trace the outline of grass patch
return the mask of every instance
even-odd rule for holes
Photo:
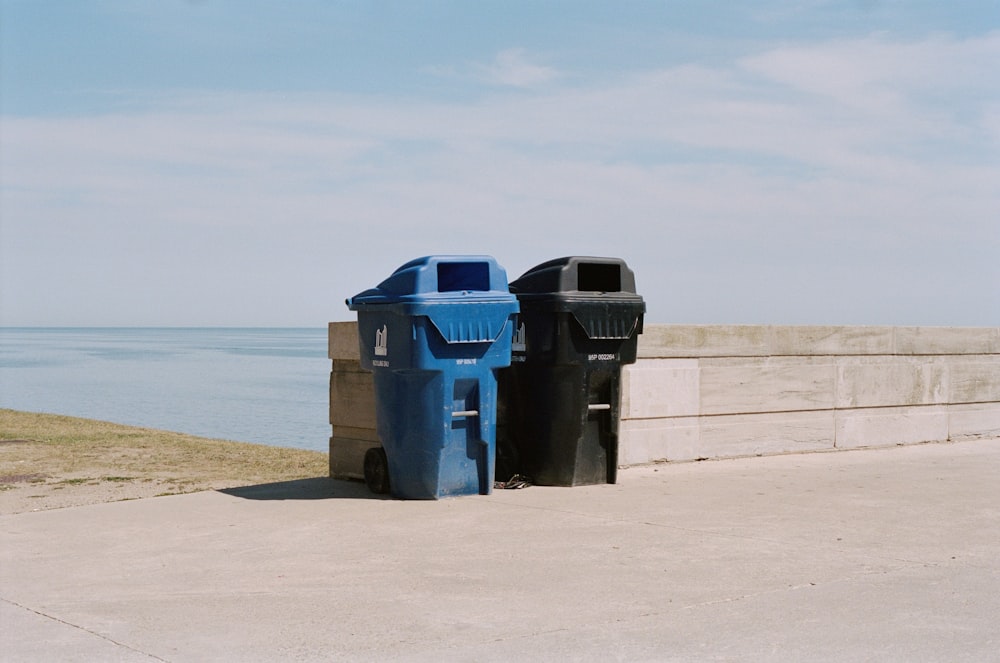
[[[102,481],[119,483],[149,481],[168,484],[183,492],[215,488],[224,488],[323,476],[328,475],[328,456],[321,452],[202,438],[183,434],[72,417],[0,409],[0,440],[18,441],[16,444],[0,444],[0,476],[24,475],[30,472],[49,477],[55,483],[70,486]]]

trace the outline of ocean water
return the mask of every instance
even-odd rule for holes
[[[174,431],[208,437],[324,451],[329,447],[328,394],[330,363],[327,357],[327,329],[253,328],[0,328],[0,407],[35,412],[56,413]]]

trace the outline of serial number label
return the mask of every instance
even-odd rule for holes
[[[372,364],[375,367],[382,367],[387,368],[390,366],[390,362],[387,360],[373,360]]]
[[[456,362],[459,365],[477,365],[477,359],[473,358],[463,358],[461,359],[457,359]]]
[[[616,354],[612,353],[597,353],[593,354],[588,354],[588,361],[610,361],[616,359]]]

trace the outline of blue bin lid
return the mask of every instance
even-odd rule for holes
[[[387,310],[400,315],[427,316],[448,343],[477,343],[494,341],[499,337],[509,316],[519,311],[518,299],[509,292],[506,271],[489,255],[435,255],[414,259],[401,266],[375,288],[366,290],[346,300],[347,306],[354,311]]]

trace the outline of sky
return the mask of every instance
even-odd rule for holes
[[[491,255],[515,278],[542,261],[569,255],[621,257],[635,273],[649,323],[1000,326],[1000,0],[547,1],[127,0],[0,0],[0,326],[318,326],[355,317],[343,300],[377,284],[409,259],[436,254]]]

